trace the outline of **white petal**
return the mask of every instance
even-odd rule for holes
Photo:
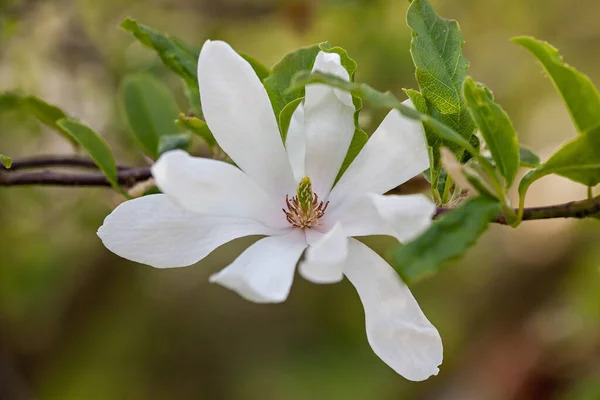
[[[251,235],[270,235],[282,232],[270,229],[259,223],[248,219],[200,216],[182,208],[172,202],[166,195],[158,194],[139,198],[122,203],[105,219],[97,234],[108,249],[121,257],[158,268],[179,267],[191,265],[205,257],[216,248],[236,238]]]
[[[428,198],[422,194],[408,195],[387,195],[368,194],[353,198],[349,201],[342,203],[340,207],[335,207],[326,214],[323,219],[324,224],[329,225],[340,223],[348,236],[386,235],[395,237],[402,243],[406,243],[414,239],[424,232],[431,225],[433,216],[436,210],[435,204]]]
[[[321,84],[313,84],[306,86],[304,110],[305,116],[306,148],[306,162],[305,167],[306,175],[311,178],[313,190],[321,199],[326,199],[345,157],[354,133],[354,116],[355,108],[350,94],[338,92],[329,86]],[[339,54],[319,52],[312,71],[332,73],[345,80],[349,80],[348,73],[340,63]]]
[[[271,195],[281,199],[283,205],[285,195],[296,191],[292,171],[281,138],[275,116],[265,88],[249,64],[226,43],[219,41],[207,41],[201,50],[198,63],[198,77],[202,107],[207,123],[220,146],[234,161],[237,165]]]
[[[192,157],[182,150],[173,150],[162,155],[152,168],[152,173],[158,187],[163,192],[183,207],[195,212],[212,216],[222,216],[248,218],[258,221],[272,227],[283,228],[288,225],[278,203],[271,200],[261,188],[241,170],[234,166],[225,162],[203,158]]]
[[[282,302],[287,298],[292,284],[295,268],[299,258],[307,245],[302,230],[296,229],[282,236],[275,236],[262,239],[247,249],[231,264],[219,272],[210,277],[210,281],[220,284],[236,292],[247,300],[259,303],[275,303]]]
[[[429,165],[428,154],[424,135],[421,123],[406,118],[396,110],[391,110],[379,127],[340,179],[332,191],[329,200],[334,204],[342,201],[353,193],[370,193],[382,194],[405,182],[425,170]],[[408,100],[402,104],[413,106]]]
[[[406,195],[373,195],[370,196],[375,207],[382,218],[394,231],[394,236],[402,243],[406,243],[415,239],[428,229],[432,223],[434,213],[436,212],[436,206],[429,198],[422,194]]]
[[[367,338],[373,350],[384,362],[401,375],[410,380],[420,381],[438,373],[443,357],[443,349],[440,335],[434,326],[428,321],[406,285],[402,282],[394,270],[380,257],[373,251],[355,239],[350,239],[348,260],[344,274],[355,287],[359,295],[365,311]]]
[[[299,265],[299,273],[306,279],[314,283],[322,284],[335,283],[343,280],[343,271],[348,251],[348,238],[344,232],[340,224],[336,224],[329,232],[320,235],[320,238],[309,246],[305,254],[305,258]]]
[[[306,176],[305,167],[306,145],[306,138],[304,122],[304,106],[301,102],[292,115],[286,138],[286,148],[296,183]]]

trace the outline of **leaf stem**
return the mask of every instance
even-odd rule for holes
[[[446,178],[444,189],[441,199],[441,203],[444,204],[448,202],[449,197],[450,193],[450,189],[453,183],[452,179],[450,175],[447,175]]]

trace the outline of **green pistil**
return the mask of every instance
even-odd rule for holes
[[[297,190],[297,195],[298,201],[303,212],[307,213],[311,206],[313,202],[313,194],[312,185],[309,177],[305,177],[299,182]]]

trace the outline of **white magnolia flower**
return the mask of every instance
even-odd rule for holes
[[[246,250],[231,264],[211,277],[210,281],[220,284],[257,303],[283,302],[288,296],[297,264],[305,251],[305,256],[299,265],[299,272],[305,279],[317,283],[335,283],[346,277],[355,287],[364,306],[368,341],[377,355],[398,373],[411,380],[423,380],[436,373],[442,361],[442,343],[437,331],[426,318],[407,287],[389,265],[372,250],[352,237],[370,235],[391,235],[403,243],[412,240],[429,226],[434,209],[432,202],[423,195],[387,196],[381,195],[422,172],[429,163],[421,126],[403,117],[396,111],[391,111],[336,185],[331,189],[354,134],[353,114],[355,110],[350,94],[322,85],[307,85],[305,99],[293,115],[284,147],[267,92],[249,64],[224,42],[207,41],[199,56],[198,75],[204,114],[210,128],[222,149],[232,158],[238,167],[220,161],[192,157],[180,150],[165,153],[154,165],[151,171],[162,194],[147,196],[122,203],[106,219],[98,234],[107,248],[125,258],[159,268],[188,266],[202,259],[219,246],[236,238],[251,235],[267,235]],[[320,52],[315,60],[314,70],[331,73],[348,80],[348,72],[340,65],[340,55]]]

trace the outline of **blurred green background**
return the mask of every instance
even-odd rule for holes
[[[442,272],[411,287],[426,315],[440,331],[446,350],[440,374],[422,383],[407,382],[375,357],[366,340],[362,307],[349,281],[322,287],[297,278],[287,303],[276,305],[256,305],[219,286],[208,284],[207,276],[228,264],[253,238],[241,239],[226,245],[192,268],[157,270],[118,258],[103,247],[95,231],[121,198],[107,188],[0,188],[0,399],[459,399],[553,399],[600,400],[600,226],[597,221],[528,221],[516,230],[494,225],[467,255]],[[0,0],[0,90],[19,88],[57,104],[101,132],[110,143],[120,164],[146,165],[118,111],[116,99],[119,82],[126,73],[145,70],[155,75],[175,92],[183,112],[187,106],[179,78],[165,69],[155,55],[117,27],[126,15],[199,46],[207,39],[222,39],[271,66],[292,49],[326,40],[345,48],[358,63],[357,80],[402,96],[401,88],[417,88],[409,52],[410,34],[404,22],[407,0],[292,0],[104,0]],[[514,35],[530,34],[549,41],[560,49],[567,60],[600,84],[600,2],[594,0],[565,1],[561,0],[431,0],[441,15],[460,21],[472,77],[487,84],[514,120],[521,141],[544,157],[576,133],[558,95],[531,56],[508,40]],[[0,115],[0,150],[16,159],[31,155],[73,153],[64,139],[17,113]],[[584,198],[586,189],[556,176],[535,183],[527,199],[530,206]],[[384,115],[366,108],[361,120],[371,133]],[[385,238],[365,240],[382,253],[395,243]]]

